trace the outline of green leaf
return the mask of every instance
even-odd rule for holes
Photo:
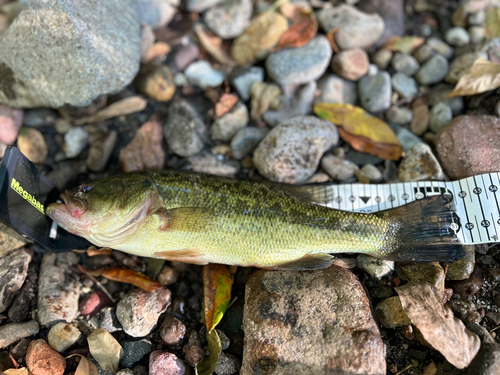
[[[231,296],[231,292],[233,281],[227,266],[214,264],[211,264],[204,266],[204,292],[205,314],[205,319],[207,331],[212,331],[221,320],[229,304]]]
[[[218,362],[220,354],[222,351],[221,342],[216,330],[215,329],[211,331],[208,331],[206,336],[208,343],[208,348],[211,353],[207,356],[196,365],[195,371],[197,375],[209,375],[213,373]]]

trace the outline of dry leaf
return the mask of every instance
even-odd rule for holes
[[[260,121],[262,114],[272,107],[274,102],[280,98],[282,93],[281,89],[276,85],[272,84],[268,84],[263,82],[253,82],[251,89],[251,119],[255,121]]]
[[[195,371],[196,375],[212,375],[219,360],[220,353],[222,352],[222,347],[220,339],[216,330],[212,330],[206,334],[206,338],[208,343],[208,347],[210,354],[204,358],[196,364]]]
[[[234,105],[238,102],[238,97],[234,95],[226,93],[224,93],[220,98],[216,104],[215,107],[215,112],[214,119],[217,119],[221,117],[232,109]]]
[[[294,48],[303,46],[310,42],[316,35],[318,28],[318,22],[314,14],[310,16],[305,13],[302,13],[304,17],[297,23],[293,23],[291,27],[282,35],[275,49],[276,50],[287,48]],[[304,12],[299,9],[299,12]]]
[[[468,366],[474,358],[480,348],[480,340],[478,336],[466,329],[463,323],[459,319],[455,318],[450,308],[442,304],[442,296],[437,289],[428,283],[409,283],[403,286],[395,288],[400,297],[403,308],[412,322],[419,330],[422,334],[425,340],[437,350],[452,364],[457,368],[462,369]]]
[[[401,145],[395,134],[389,126],[381,120],[371,115],[359,107],[348,104],[330,103],[319,103],[314,106],[314,112],[319,117],[330,121],[338,126],[340,137],[358,151],[374,155],[386,160],[398,160],[402,155]]]
[[[203,24],[197,24],[195,27],[195,31],[202,45],[207,51],[210,55],[214,57],[219,63],[227,65],[232,66],[236,65],[236,62],[223,50],[222,45],[222,39],[214,34],[204,29]]]
[[[488,62],[483,58],[479,58],[473,65],[467,73],[462,76],[452,92],[451,92],[444,97],[462,96],[472,95],[496,89],[496,88],[500,87],[500,64]]]
[[[119,362],[123,356],[123,349],[116,339],[107,331],[104,329],[99,328],[94,330],[88,337],[88,341],[90,353],[99,364],[103,370],[109,370],[115,373],[118,371]]]
[[[131,284],[142,289],[146,291],[153,291],[163,286],[159,282],[146,275],[145,274],[128,269],[117,268],[113,268],[93,270],[87,269],[80,265],[78,265],[79,270],[85,274],[95,277],[103,276],[104,277],[111,280]]]
[[[3,371],[3,374],[8,375],[29,375],[29,372],[27,368],[21,368],[17,369],[8,369]],[[77,375],[76,373],[75,375]]]
[[[90,361],[85,357],[82,355],[78,354],[74,354],[67,357],[65,358],[68,359],[75,356],[79,356],[80,360],[74,375],[98,375],[98,371],[96,365]]]
[[[207,331],[212,331],[220,321],[228,306],[230,301],[233,280],[226,265],[210,264],[204,266],[204,275],[203,279],[204,283],[205,324],[206,322]]]
[[[88,123],[99,122],[112,118],[124,115],[128,115],[137,112],[142,111],[146,107],[147,103],[145,99],[139,96],[132,96],[127,98],[120,100],[110,105],[99,111],[92,116],[76,120],[74,125],[80,126]]]
[[[340,52],[340,48],[337,45],[334,36],[334,34],[338,33],[340,30],[336,28],[332,28],[326,35],[326,36],[332,48],[332,49],[335,53],[339,53]]]
[[[436,375],[438,369],[437,365],[433,362],[431,362],[425,369],[423,374],[421,375]]]
[[[500,8],[492,7],[486,13],[485,25],[486,31],[486,39],[500,38]]]
[[[411,54],[419,47],[425,42],[424,38],[416,36],[404,36],[402,37],[398,36],[394,36],[389,38],[385,44],[384,47],[394,52],[399,52],[407,54]]]

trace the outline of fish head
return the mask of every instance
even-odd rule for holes
[[[85,184],[61,194],[62,203],[51,203],[46,210],[46,214],[58,224],[69,232],[86,238],[100,246],[108,246],[119,238],[123,238],[124,232],[129,233],[131,228],[138,225],[150,212],[158,196],[157,191],[146,175],[142,174],[127,174],[110,177],[90,184]],[[98,237],[105,240],[96,241]]]

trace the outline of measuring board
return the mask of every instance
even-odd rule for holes
[[[465,244],[475,244],[500,242],[500,191],[500,173],[487,173],[450,182],[434,181],[378,184],[360,184],[324,185],[324,199],[322,205],[339,210],[369,213],[397,207],[432,195],[442,195],[454,203],[457,214],[462,225],[452,224],[451,229],[455,230],[459,239]]]

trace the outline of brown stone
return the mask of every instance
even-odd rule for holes
[[[29,371],[34,375],[61,375],[64,373],[66,366],[66,362],[65,358],[53,349],[43,340],[39,339],[31,342],[27,350],[26,361]]]
[[[253,274],[247,284],[243,326],[245,334],[245,342],[241,375],[261,373],[292,374],[346,373],[351,374],[386,374],[385,351],[378,328],[371,314],[370,305],[362,285],[350,271],[336,266],[332,266],[326,269],[300,272],[290,271],[259,271]]]
[[[500,148],[500,119],[494,116],[485,115],[477,116],[468,116],[466,115],[455,118],[438,133],[435,138],[435,143],[438,157],[447,175],[452,179],[459,179],[484,173],[495,172],[499,171],[500,159],[500,154],[498,151]]]
[[[350,50],[342,51],[334,56],[331,63],[332,69],[335,73],[342,77],[353,81],[357,81],[368,73],[369,61],[367,53],[362,48],[356,48]]]
[[[429,111],[429,107],[425,98],[418,98],[413,101],[411,105],[413,112],[413,117],[410,126],[410,130],[415,134],[419,136],[423,135],[427,130],[429,126],[429,122],[430,116]]]

